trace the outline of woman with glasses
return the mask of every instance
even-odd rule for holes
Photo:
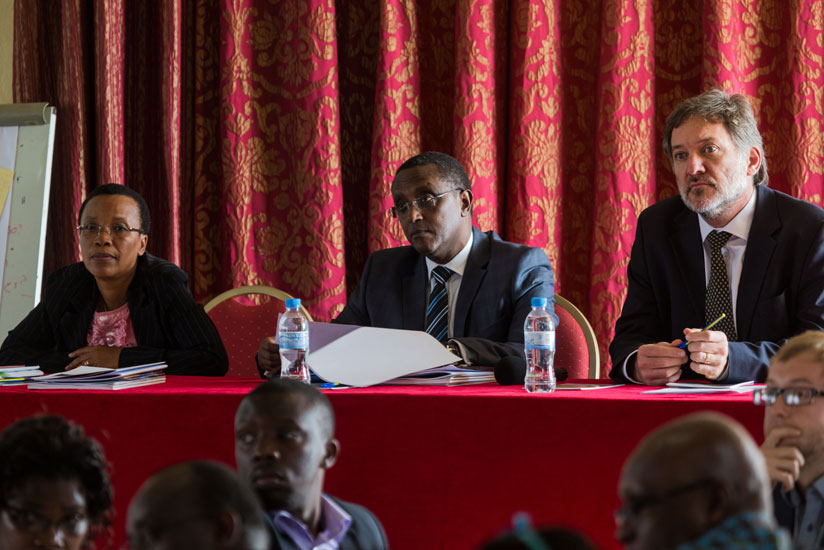
[[[93,547],[92,542],[106,531],[111,522],[112,491],[105,457],[99,443],[83,434],[82,429],[59,416],[40,416],[20,420],[0,432],[0,548],[23,550],[50,548],[73,550]]]
[[[228,367],[228,357],[216,329],[201,305],[194,301],[187,284],[187,275],[175,265],[147,253],[150,216],[146,202],[140,194],[122,185],[106,184],[95,189],[80,206],[78,224],[82,262],[62,268],[49,277],[41,302],[8,336],[0,349],[0,365],[39,365],[44,372],[56,372],[90,365],[114,368],[166,361],[168,374],[224,375]]]

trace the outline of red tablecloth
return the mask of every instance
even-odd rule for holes
[[[520,387],[479,386],[458,388],[388,387],[365,389],[327,390],[337,412],[341,457],[327,477],[326,489],[337,496],[366,505],[378,515],[386,528],[393,550],[471,548],[509,524],[513,511],[528,510],[539,524],[560,524],[580,529],[604,548],[618,548],[613,541],[612,511],[617,507],[616,485],[622,462],[646,432],[668,420],[697,410],[716,410],[737,418],[760,442],[763,411],[751,404],[749,394],[655,396],[641,393],[645,388],[629,387],[592,391],[555,392],[549,395],[529,395]],[[0,388],[0,426],[39,411],[62,414],[81,424],[102,443],[112,464],[116,512],[116,542],[122,542],[124,517],[129,500],[146,477],[162,467],[188,459],[211,458],[233,465],[233,416],[239,401],[259,381],[170,376],[164,385],[112,392],[64,391],[31,391],[21,388]]]

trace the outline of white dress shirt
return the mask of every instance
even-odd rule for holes
[[[730,284],[731,298],[733,307],[732,316],[737,330],[736,309],[738,288],[740,281],[747,241],[754,216],[757,192],[754,188],[750,199],[741,211],[724,227],[716,228],[707,223],[701,215],[697,215],[704,253],[705,281],[705,289],[709,282],[711,265],[710,246],[706,238],[712,230],[725,231],[732,235],[721,251],[725,261]],[[636,354],[637,350],[624,359],[623,372],[626,378],[634,382],[639,383],[629,376],[627,367],[629,359]]]
[[[447,263],[442,265],[454,272],[446,284],[448,296],[448,337],[451,338],[453,334],[455,307],[462,279],[474,239],[473,232],[470,232],[468,241],[461,251]],[[430,284],[427,290],[427,304],[431,292],[436,282],[432,275],[433,269],[439,265],[434,262],[427,257],[426,262]]]

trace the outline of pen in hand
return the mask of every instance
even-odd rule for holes
[[[702,332],[709,330],[713,327],[724,318],[726,317],[726,313],[722,313],[722,314],[708,325],[701,330]],[[676,346],[681,349],[686,349],[689,342],[685,339],[682,343]]]

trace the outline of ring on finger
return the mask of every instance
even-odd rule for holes
[[[704,357],[702,362],[705,364],[707,364],[709,356],[708,352],[704,351]]]
[[[89,366],[89,364],[90,364],[88,360],[84,360],[82,363],[83,366]]]

